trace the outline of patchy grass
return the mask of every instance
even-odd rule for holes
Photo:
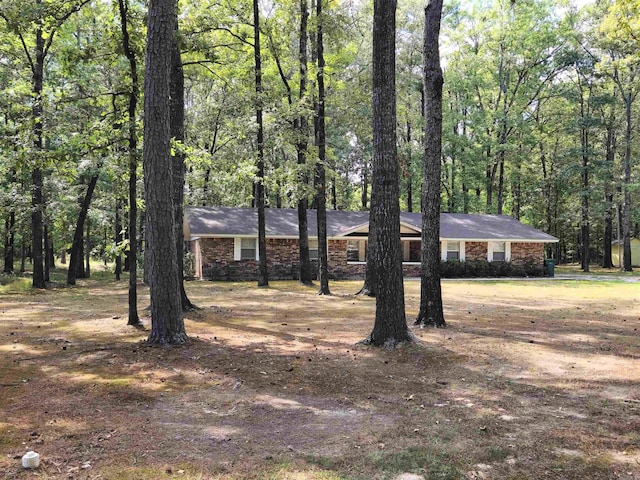
[[[316,296],[316,290],[293,282],[273,282],[268,289],[245,283],[189,282],[189,297],[202,308],[184,317],[191,343],[183,348],[159,349],[143,345],[148,332],[127,327],[127,281],[80,280],[76,287],[35,292],[21,287],[0,294],[0,478],[31,478],[35,474],[22,470],[19,459],[27,448],[42,454],[39,479],[189,479],[357,480],[392,479],[401,473],[415,473],[426,479],[640,479],[640,289],[626,275],[605,280],[443,281],[446,330],[412,329],[420,344],[391,351],[354,345],[372,329],[376,300],[352,296],[360,288],[359,282],[333,282],[331,297]],[[405,282],[408,322],[418,313],[419,281]],[[148,303],[148,291],[140,286],[140,314]]]

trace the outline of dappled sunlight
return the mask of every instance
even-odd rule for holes
[[[311,413],[315,415],[328,416],[335,416],[337,417],[347,415],[351,416],[359,414],[355,409],[325,409],[314,407],[316,406],[302,404],[298,401],[286,398],[263,395],[257,395],[254,400],[254,404],[263,404],[277,410],[300,410]]]
[[[434,329],[411,326],[419,305],[419,281],[406,281],[406,318],[419,343],[392,351],[354,345],[372,330],[376,299],[354,296],[363,282],[331,282],[332,296],[317,296],[317,287],[304,287],[295,282],[274,282],[265,290],[248,283],[187,282],[189,296],[201,309],[184,315],[189,344],[176,349],[149,348],[143,343],[149,333],[127,326],[126,285],[90,286],[44,293],[34,302],[6,302],[0,318],[0,364],[8,380],[0,392],[11,399],[10,453],[17,455],[23,443],[42,438],[50,451],[75,452],[76,444],[91,445],[95,461],[108,466],[117,461],[129,465],[131,444],[148,455],[137,460],[153,464],[154,453],[178,448],[183,462],[205,459],[206,466],[223,465],[227,468],[271,458],[328,458],[363,466],[362,454],[409,451],[419,444],[439,449],[456,462],[488,463],[498,473],[507,454],[519,462],[526,456],[537,459],[556,448],[551,463],[571,458],[561,452],[580,452],[581,469],[593,458],[603,459],[604,470],[636,467],[618,457],[638,454],[627,446],[637,444],[638,364],[640,313],[635,291],[603,283],[587,288],[587,296],[573,296],[582,289],[551,282],[442,282],[447,329]],[[23,429],[18,423],[29,418]]]
[[[42,355],[44,352],[37,350],[30,345],[22,343],[11,343],[9,344],[0,344],[0,352],[13,353],[25,353],[31,355]]]

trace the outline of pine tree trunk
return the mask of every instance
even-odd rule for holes
[[[425,9],[424,47],[423,51],[424,73],[425,108],[423,113],[425,124],[422,202],[422,214],[421,289],[420,309],[415,323],[424,326],[444,327],[446,325],[443,312],[440,271],[440,180],[442,145],[442,98],[443,76],[440,65],[439,46],[439,35],[443,0],[432,0]]]
[[[48,225],[44,222],[43,229],[43,235],[44,257],[44,276],[45,282],[50,282],[50,272],[51,268],[49,252],[49,240]]]
[[[85,272],[86,278],[90,278],[91,274],[90,264],[91,252],[92,244],[91,246],[90,225],[90,218],[87,217],[86,222],[86,235],[85,258],[85,262],[86,264],[85,268]]]
[[[98,179],[98,175],[94,175],[90,180],[86,191],[82,201],[75,228],[70,255],[69,265],[67,273],[67,285],[75,285],[76,281],[77,276],[79,268],[79,263],[81,266],[83,259],[82,249],[84,225],[95,188]]]
[[[299,268],[300,282],[304,285],[311,286],[313,277],[309,252],[307,211],[308,207],[308,200],[306,190],[308,179],[308,175],[302,171],[299,177],[299,181],[302,185],[301,189],[304,193],[299,196],[297,207],[299,227],[299,254],[300,264]],[[307,0],[300,0],[300,13],[299,66],[299,104],[303,105],[307,89],[307,64],[308,60],[307,49],[307,30],[309,13],[308,12]],[[299,115],[297,123],[299,139],[296,144],[297,156],[297,163],[303,170],[306,163],[307,141],[309,133],[307,116],[304,112]]]
[[[324,58],[322,4],[322,0],[317,0],[316,6],[317,36],[316,48],[317,54],[317,79],[318,97],[315,124],[315,130],[316,145],[318,149],[318,159],[315,170],[315,179],[317,218],[318,252],[318,267],[319,295],[330,295],[328,276],[327,230],[326,221],[326,177],[325,173],[326,155],[325,113]]]
[[[174,0],[151,0],[149,5],[145,72],[144,109],[145,113],[143,159],[145,187],[146,224],[145,230],[148,274],[151,301],[150,308],[152,327],[147,343],[151,345],[181,345],[188,341],[184,326],[181,304],[177,255],[175,244],[175,220],[172,194],[173,182],[170,137],[170,106],[168,101],[170,94],[171,61],[176,21],[176,4]]]
[[[44,272],[43,241],[43,210],[44,206],[43,191],[43,181],[40,156],[43,152],[43,129],[42,118],[44,113],[42,96],[43,86],[44,62],[45,54],[44,49],[45,41],[42,30],[39,26],[36,32],[36,43],[35,62],[33,68],[33,92],[34,96],[32,109],[34,144],[34,152],[36,157],[33,159],[34,165],[31,176],[31,191],[32,195],[31,202],[32,211],[31,215],[32,237],[32,256],[33,266],[32,287],[42,289],[46,288]]]
[[[26,245],[27,243],[25,238],[22,239],[21,252],[20,273],[24,273],[26,269],[26,265],[25,265],[27,254],[26,249],[27,251],[27,247]]]
[[[4,273],[10,274],[14,273],[15,249],[15,212],[11,209],[5,220],[5,241],[4,264]]]
[[[123,239],[122,236],[122,229],[121,218],[122,202],[120,198],[117,198],[115,206],[115,232],[114,239],[118,252]],[[115,258],[115,269],[114,273],[117,281],[120,281],[121,277],[122,269],[122,256],[118,253]]]
[[[625,137],[624,174],[624,184],[623,188],[624,192],[623,219],[623,269],[628,272],[632,272],[631,241],[631,154],[632,132],[632,100],[630,91],[625,97],[625,116],[626,120]]]
[[[612,255],[613,229],[613,219],[614,195],[612,191],[613,185],[613,171],[615,158],[616,140],[613,113],[610,120],[607,125],[607,133],[605,143],[605,149],[607,174],[607,180],[605,188],[605,227],[603,241],[603,268],[613,268]]]
[[[173,198],[175,213],[175,237],[178,265],[178,279],[180,287],[181,306],[183,313],[193,310],[197,307],[190,301],[186,293],[184,282],[184,244],[183,221],[184,211],[183,207],[184,197],[184,187],[186,170],[184,150],[178,145],[172,158],[173,176]],[[171,137],[182,145],[185,139],[184,112],[184,78],[181,54],[176,35],[172,51],[172,62],[170,87],[171,97]]]
[[[412,132],[411,123],[407,118],[406,125],[406,140],[408,148],[407,156],[406,175],[407,204],[407,212],[413,212],[413,187],[412,164]]]
[[[264,287],[268,286],[268,274],[266,244],[265,205],[264,182],[264,147],[263,112],[262,108],[263,100],[261,61],[260,32],[260,27],[259,4],[258,0],[253,0],[254,42],[255,80],[256,102],[257,146],[258,151],[257,166],[257,179],[254,185],[255,193],[254,197],[258,215],[258,242],[259,260],[258,287]]]
[[[373,330],[365,342],[372,345],[393,347],[412,340],[406,323],[402,263],[402,253],[400,239],[399,176],[396,144],[396,103],[395,80],[395,22],[396,0],[374,0],[373,47],[373,151],[372,208],[370,216],[374,218],[375,237],[377,246],[373,248],[377,271],[375,288],[376,292],[376,312]]]

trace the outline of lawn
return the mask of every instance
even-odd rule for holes
[[[187,291],[200,310],[186,315],[185,324],[192,341],[187,347],[170,349],[148,348],[143,344],[148,332],[126,327],[127,281],[84,280],[76,287],[33,292],[18,281],[0,286],[0,478],[86,479],[316,479],[320,480],[393,479],[406,472],[428,479],[640,479],[640,285],[615,276],[601,280],[443,281],[446,330],[412,329],[418,340],[417,345],[392,351],[355,346],[372,329],[375,299],[355,297],[359,282],[333,282],[331,297],[318,297],[315,290],[290,282],[274,282],[265,290],[248,283],[188,282]],[[420,282],[406,281],[407,313],[410,321],[417,314]],[[19,460],[28,448],[39,452],[43,461],[38,471],[23,471]],[[148,291],[141,286],[139,305],[148,306]],[[140,310],[148,331],[150,322]]]

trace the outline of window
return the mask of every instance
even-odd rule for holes
[[[408,262],[417,263],[421,261],[421,241],[406,240],[402,240],[401,244],[403,252],[403,262]]]
[[[421,241],[410,241],[409,244],[410,245],[409,250],[409,261],[412,262],[421,262]]]
[[[492,248],[493,254],[492,261],[500,262],[504,262],[506,259],[506,247],[505,242],[492,242]]]
[[[367,242],[364,240],[347,240],[347,262],[362,262],[366,261],[366,252]]]
[[[241,241],[240,260],[254,260],[257,258],[256,253],[256,243],[257,239],[253,238],[242,238]]]
[[[447,261],[452,260],[460,260],[460,242],[447,242],[447,250],[446,259]]]
[[[309,239],[308,241],[309,255],[310,260],[317,260],[318,258],[318,240]]]

